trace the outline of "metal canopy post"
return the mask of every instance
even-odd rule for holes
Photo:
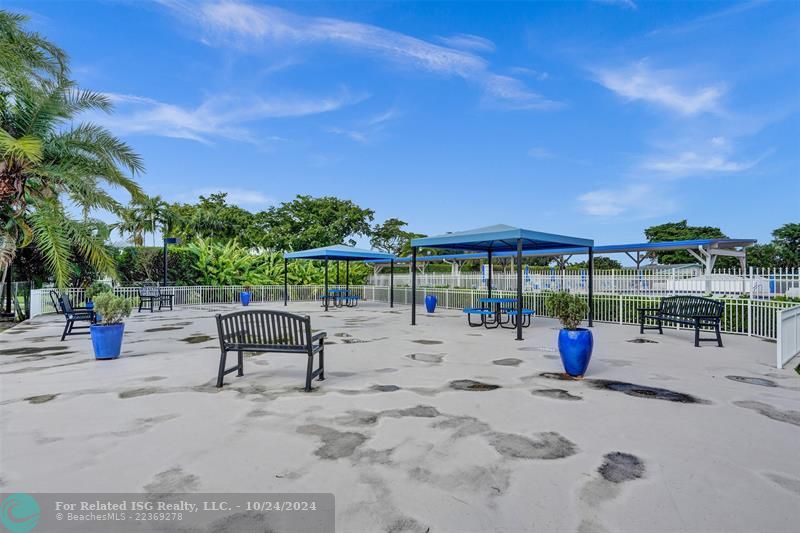
[[[588,252],[588,266],[589,276],[588,283],[589,281],[588,294],[588,323],[589,327],[593,327],[594,312],[593,289],[594,267],[594,252],[593,247],[589,247]]]
[[[487,252],[488,274],[488,281],[487,285],[488,291],[488,298],[492,298],[492,252],[490,248]]]
[[[523,307],[522,294],[522,239],[517,239],[517,255],[516,259],[517,275],[517,314],[516,318],[517,322],[516,326],[517,332],[516,340],[523,340],[522,333],[522,322],[523,318],[522,311]]]
[[[417,257],[417,247],[412,247],[412,262],[411,266],[412,274],[412,285],[411,289],[412,293],[411,298],[411,326],[416,325],[416,279]]]
[[[394,261],[392,258],[390,261],[390,293],[389,297],[390,301],[390,308],[394,308]]]
[[[326,258],[324,262],[324,293],[323,297],[325,306],[325,311],[328,312],[328,302],[329,298],[328,289],[328,259]]]
[[[284,306],[288,306],[288,259],[284,257],[284,273],[283,271],[284,277]]]
[[[346,290],[350,291],[349,290],[349,285],[350,265],[350,261],[346,259]]]

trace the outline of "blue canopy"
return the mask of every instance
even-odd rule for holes
[[[284,253],[284,259],[290,259],[351,260],[384,260],[388,261],[394,258],[392,254],[361,249],[356,248],[344,245],[334,245],[324,247],[294,252],[290,252]]]
[[[412,247],[436,248],[457,250],[496,251],[517,251],[517,242],[521,239],[523,250],[543,250],[563,248],[588,248],[594,245],[594,240],[546,233],[503,225],[494,225],[465,231],[449,233],[443,235],[414,239],[410,242]]]

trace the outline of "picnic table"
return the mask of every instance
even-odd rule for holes
[[[523,327],[529,327],[531,317],[535,314],[533,310],[527,309],[522,309],[522,317],[518,317],[518,311],[516,307],[517,299],[508,297],[491,297],[480,299],[481,308],[465,308],[464,311],[468,317],[468,324],[473,327],[483,326],[490,329],[499,327],[510,328],[516,328],[517,320],[522,320]],[[479,323],[473,324],[471,320],[471,315],[478,315],[482,318]],[[513,324],[507,327],[506,324]]]
[[[331,301],[335,307],[341,307],[345,306],[352,307],[356,306],[360,297],[352,294],[349,289],[329,289],[327,294],[320,297],[322,301],[322,306],[325,307],[326,300]]]

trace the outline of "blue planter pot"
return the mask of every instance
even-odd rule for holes
[[[576,330],[562,329],[559,334],[558,341],[558,346],[563,366],[567,374],[574,377],[579,377],[585,374],[591,358],[593,347],[593,339],[592,332],[587,329],[580,328]]]
[[[434,295],[427,295],[425,298],[425,303],[426,309],[428,313],[433,313],[435,310],[437,302],[437,297]]]
[[[93,302],[92,300],[88,300],[87,302],[86,300],[85,306],[87,309],[92,310],[94,307]]]
[[[90,328],[91,339],[96,359],[114,359],[120,356],[124,330],[124,323],[118,323],[120,324],[104,325],[93,324]]]
[[[244,291],[240,293],[240,300],[243,306],[248,306],[250,302],[251,296],[252,295],[248,292]]]

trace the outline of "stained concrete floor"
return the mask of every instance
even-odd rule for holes
[[[60,343],[61,317],[43,316],[0,334],[0,490],[38,492],[333,492],[336,498],[337,532],[703,531],[748,532],[796,532],[800,502],[800,377],[792,369],[773,369],[775,345],[755,338],[724,336],[725,348],[693,346],[689,332],[672,330],[641,336],[636,327],[600,324],[594,328],[595,352],[585,381],[561,381],[555,321],[538,318],[519,343],[511,330],[468,329],[460,312],[419,313],[418,326],[409,326],[409,308],[371,304],[326,312],[313,304],[290,304],[289,311],[312,315],[313,328],[328,331],[327,378],[310,393],[302,392],[305,356],[273,354],[247,356],[244,377],[228,376],[222,391],[213,385],[219,355],[213,314],[236,308],[225,306],[136,314],[127,322],[122,358],[114,361],[94,361],[88,336],[73,336]]]

